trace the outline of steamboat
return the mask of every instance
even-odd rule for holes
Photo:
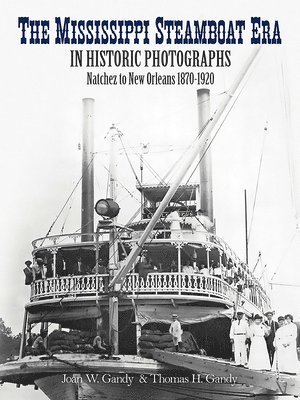
[[[146,184],[139,178],[136,185],[141,197],[140,218],[136,221],[137,214],[124,226],[117,221],[119,206],[115,201],[116,180],[114,150],[120,132],[113,126],[110,131],[110,196],[94,203],[93,162],[93,99],[83,99],[83,130],[82,195],[81,232],[42,237],[33,241],[33,262],[42,260],[44,275],[33,279],[29,301],[25,306],[23,327],[19,358],[0,366],[1,383],[7,382],[38,387],[52,400],[106,399],[113,400],[128,399],[145,399],[180,400],[248,397],[252,395],[289,394],[298,395],[300,385],[297,377],[280,375],[272,372],[251,371],[237,366],[231,361],[232,350],[229,338],[230,323],[238,308],[248,317],[270,310],[270,300],[265,290],[251,272],[247,264],[241,260],[225,241],[216,234],[213,206],[210,147],[214,130],[256,56],[257,49],[231,89],[230,93],[214,115],[210,113],[208,88],[197,90],[199,134],[187,153],[182,168],[172,183]],[[173,313],[177,313],[184,332],[183,346],[178,353],[171,345],[165,346]],[[34,327],[38,326],[45,337],[47,351],[43,354],[28,354],[28,340]],[[200,167],[200,182],[183,184],[182,180],[191,164],[198,157]],[[112,354],[100,354],[94,351],[92,339],[98,336],[108,341]],[[94,216],[96,212],[99,216],[95,227]]]

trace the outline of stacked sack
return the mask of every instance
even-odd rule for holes
[[[158,348],[157,347],[157,346],[160,339],[160,331],[152,331],[148,330],[146,331],[142,331],[142,334],[139,339],[139,344],[140,352],[141,356],[148,358],[152,358],[152,351]]]
[[[168,333],[163,333],[159,331],[148,331],[142,331],[142,334],[139,339],[139,344],[140,352],[141,356],[148,358],[152,358],[152,354],[154,350],[162,350],[171,352],[175,352],[176,348],[173,343],[172,335]],[[184,353],[199,353],[198,347],[191,333],[189,332],[183,332],[182,337],[182,343],[179,349],[179,352]],[[199,354],[204,354],[205,352],[203,349]]]
[[[74,331],[68,332],[56,330],[49,335],[48,340],[48,349],[52,354],[63,353],[90,353],[95,351],[91,345],[92,338],[89,332]]]
[[[90,332],[80,331],[72,331],[69,333],[77,338],[74,341],[75,346],[76,344],[76,348],[75,352],[78,353],[89,353],[94,352],[94,349],[92,345],[95,334],[91,334]]]
[[[176,351],[176,347],[175,347],[173,342],[172,335],[170,334],[164,334],[162,335],[161,335],[158,344],[157,342],[157,347],[158,349],[172,352]]]

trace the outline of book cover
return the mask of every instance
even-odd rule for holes
[[[49,363],[60,357],[67,369],[58,368],[60,381],[43,382],[37,369],[30,378],[3,384],[0,393],[13,399],[45,399],[76,398],[99,398],[103,386],[108,399],[149,398],[170,399],[217,398],[216,390],[228,397],[228,382],[216,382],[223,373],[213,362],[207,368],[212,381],[191,387],[191,375],[179,371],[189,359],[168,359],[177,372],[160,376],[159,358],[149,359],[149,350],[165,350],[154,345],[168,335],[173,313],[177,315],[187,339],[182,339],[185,357],[191,352],[234,362],[229,335],[231,320],[240,309],[249,318],[272,311],[274,320],[291,313],[295,322],[300,321],[298,252],[299,242],[299,73],[300,69],[297,7],[290,2],[226,1],[151,2],[125,1],[45,2],[17,0],[11,3],[6,1],[1,16],[1,128],[2,227],[1,232],[1,361],[25,354],[28,338],[47,331]],[[102,344],[111,346],[119,376],[104,357],[101,368],[92,364],[90,359],[81,359],[91,376],[80,382],[80,371],[73,376],[75,354],[95,354],[95,339],[98,335]],[[80,335],[67,343],[50,346],[53,330]],[[107,199],[112,198],[120,208],[110,224]],[[36,269],[30,282],[25,285],[26,260]],[[248,372],[236,379],[238,383],[250,384]],[[274,354],[273,371],[278,371],[279,352]],[[168,353],[176,353],[176,343],[169,342]],[[145,374],[146,382],[133,382]],[[125,366],[121,373],[118,364],[120,359]],[[89,382],[99,378],[102,386]],[[94,212],[96,201],[104,200]],[[140,357],[146,356],[144,370]],[[245,392],[237,384],[236,393]],[[203,268],[208,270],[209,278],[202,272]]]

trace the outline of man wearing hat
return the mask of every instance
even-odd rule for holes
[[[33,274],[31,264],[33,263],[29,260],[28,260],[24,262],[26,266],[23,270],[23,271],[25,275],[25,285],[30,285],[32,283],[33,279]]]
[[[178,352],[180,346],[182,341],[182,331],[180,321],[179,323],[177,314],[173,314],[172,317],[173,322],[171,324],[169,330],[169,332],[172,336],[173,342],[177,352]]]
[[[266,322],[265,323],[269,330],[269,335],[265,338],[267,346],[270,362],[272,367],[274,357],[275,349],[274,345],[275,333],[279,327],[278,322],[272,320],[274,312],[270,311],[269,311],[264,314],[267,318]]]
[[[247,362],[247,346],[246,342],[249,337],[249,328],[248,323],[243,317],[245,313],[241,310],[237,310],[237,320],[233,320],[230,331],[230,340],[234,345],[234,353],[235,361],[238,366],[245,366]]]

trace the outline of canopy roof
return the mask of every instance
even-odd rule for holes
[[[171,185],[156,184],[158,185],[138,185],[137,188],[143,194],[145,198],[151,202],[161,202]],[[199,189],[199,184],[190,184],[188,185],[183,185],[179,186],[172,198],[172,202],[182,201],[180,202],[189,201],[196,201],[196,193]]]

